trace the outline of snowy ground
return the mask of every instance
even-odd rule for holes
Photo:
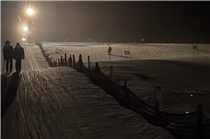
[[[127,80],[128,87],[140,98],[153,106],[154,98],[154,86],[161,86],[163,90],[162,98],[163,110],[174,113],[182,113],[195,111],[198,103],[201,103],[207,109],[209,108],[210,90],[210,44],[197,44],[198,50],[193,51],[192,44],[181,44],[147,43],[143,44],[135,43],[110,43],[112,50],[112,54],[109,61],[109,55],[107,54],[108,46],[106,43],[101,44],[97,43],[93,44],[89,43],[80,43],[76,44],[67,42],[62,44],[56,43],[58,44],[43,43],[45,51],[54,59],[59,58],[65,54],[70,55],[74,54],[77,62],[79,54],[82,54],[83,61],[87,63],[87,56],[89,55],[92,66],[94,66],[95,62],[99,62],[99,65],[104,73],[109,77],[110,71],[110,65],[114,66],[114,81],[123,85],[124,80]],[[131,55],[124,55],[124,50],[129,50]]]
[[[161,139],[165,138],[170,139],[174,138],[169,132],[161,128],[149,124],[139,115],[134,112],[121,107],[113,98],[97,86],[93,85],[91,81],[84,75],[68,67],[49,67],[38,46],[32,45],[24,45],[26,55],[26,59],[22,62],[23,66],[20,76],[20,83],[12,82],[18,76],[13,72],[6,76],[2,74],[3,79],[6,83],[2,87],[2,100],[6,98],[9,93],[14,93],[14,101],[1,119],[1,131],[2,139],[45,138],[51,139],[70,138],[79,139],[81,138],[114,139],[118,138],[123,139],[133,138],[154,139]],[[194,111],[197,103],[201,103],[208,107],[210,90],[210,44],[198,44],[199,51],[199,55],[194,55],[191,44],[122,44],[116,43],[110,44],[113,49],[110,62],[107,52],[107,44],[94,43],[43,43],[44,49],[54,60],[65,54],[74,54],[77,62],[79,54],[82,54],[84,62],[87,62],[87,57],[89,54],[92,68],[96,62],[99,62],[99,66],[108,77],[110,64],[114,66],[114,81],[120,84],[127,79],[128,87],[141,99],[152,105],[154,93],[154,87],[159,84],[163,89],[162,100],[163,110],[176,113],[183,113],[187,111]],[[129,49],[131,53],[131,58],[124,58],[124,49]],[[12,86],[18,86],[16,95],[14,90],[9,88]],[[193,93],[193,97],[189,96]]]

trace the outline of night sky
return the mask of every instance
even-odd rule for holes
[[[201,2],[189,1],[178,1],[174,2],[170,1],[132,1],[134,2],[126,1],[86,1],[65,1],[61,2],[57,1],[47,1],[31,2],[30,6],[40,12],[30,18],[25,16],[24,7],[30,3],[25,1],[20,2],[16,1],[11,2],[5,1],[1,3],[1,41],[9,40],[17,42],[22,38],[23,31],[20,28],[20,23],[17,15],[21,15],[22,21],[26,20],[30,23],[35,22],[29,26],[30,30],[31,38],[34,41],[63,41],[68,38],[68,41],[72,41],[74,42],[81,41],[85,42],[90,41],[98,41],[103,40],[105,43],[109,37],[110,42],[140,42],[142,37],[147,42],[197,42],[210,43],[210,2],[208,1]]]

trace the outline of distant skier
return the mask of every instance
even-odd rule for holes
[[[14,49],[14,58],[16,61],[15,65],[16,71],[16,72],[20,72],[21,68],[21,60],[25,58],[24,50],[23,47],[21,47],[20,43],[17,43],[15,48]]]
[[[195,51],[196,49],[198,54],[199,54],[197,46],[197,44],[192,44],[194,56],[195,54],[194,50]]]
[[[110,45],[108,49],[108,54],[111,55],[112,49]]]
[[[13,65],[13,48],[10,44],[10,41],[6,41],[5,44],[5,46],[3,48],[3,56],[5,61],[6,59],[6,71],[7,73],[10,67],[10,73],[12,71]]]

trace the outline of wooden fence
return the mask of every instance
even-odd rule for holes
[[[107,77],[100,69],[97,62],[94,67],[90,69],[90,58],[88,55],[88,67],[86,67],[82,60],[82,55],[80,55],[78,60],[76,63],[74,54],[68,58],[65,54],[64,60],[62,56],[57,62],[61,62],[53,65],[54,61],[49,61],[52,60],[49,56],[45,56],[50,65],[55,66],[69,66],[75,69],[79,72],[84,73],[94,84],[99,86],[112,96],[118,101],[120,105],[126,108],[134,111],[142,116],[150,123],[154,125],[162,127],[169,131],[178,139],[210,139],[210,118],[204,114],[202,109],[202,105],[198,105],[197,111],[189,113],[183,114],[174,114],[162,111],[159,111],[158,100],[154,108],[147,104],[140,99],[126,86],[126,82],[124,82],[124,85],[120,85],[114,82]],[[47,54],[43,52],[44,56]]]

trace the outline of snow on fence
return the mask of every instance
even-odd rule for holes
[[[155,107],[152,107],[138,98],[126,85],[126,81],[125,80],[124,85],[120,85],[114,82],[107,77],[100,69],[98,63],[91,69],[90,64],[89,55],[88,58],[88,67],[86,67],[82,60],[82,56],[80,53],[79,59],[76,63],[74,54],[68,58],[65,54],[65,56],[60,58],[56,61],[53,61],[47,53],[45,53],[43,48],[41,44],[39,45],[44,55],[50,66],[69,66],[75,69],[79,72],[83,73],[95,84],[99,86],[112,96],[118,101],[120,105],[137,113],[144,117],[148,122],[154,125],[162,127],[169,131],[178,139],[210,139],[210,119],[203,113],[202,109],[202,105],[198,105],[197,111],[189,113],[183,114],[174,114],[162,111],[159,110],[159,103],[155,103]]]

